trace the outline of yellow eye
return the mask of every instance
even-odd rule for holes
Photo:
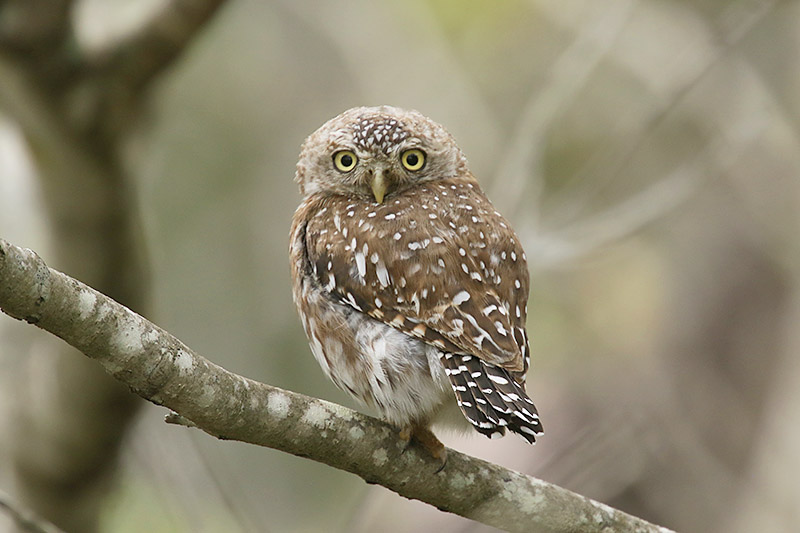
[[[402,153],[401,157],[401,161],[403,165],[407,170],[414,171],[420,170],[425,165],[425,153],[418,149],[411,149]]]
[[[350,172],[356,165],[358,159],[354,152],[347,150],[343,150],[335,153],[333,159],[336,169],[342,172]]]

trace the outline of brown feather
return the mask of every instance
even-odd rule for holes
[[[308,255],[319,283],[340,301],[419,338],[475,355],[488,362],[516,372],[525,370],[526,341],[513,332],[525,326],[528,277],[524,256],[517,237],[502,217],[495,210],[472,179],[449,179],[421,186],[387,198],[385,203],[359,202],[342,195],[326,195],[315,199],[317,215],[310,218],[307,230]],[[413,330],[422,323],[427,330]],[[392,320],[399,315],[405,320]]]

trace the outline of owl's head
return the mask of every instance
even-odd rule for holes
[[[320,192],[359,196],[379,203],[421,183],[463,175],[467,172],[466,159],[452,137],[441,125],[414,111],[389,106],[352,108],[327,122],[307,138],[302,147],[295,178],[304,196]]]

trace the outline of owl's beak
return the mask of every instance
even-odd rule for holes
[[[388,185],[383,173],[383,169],[376,169],[373,174],[370,184],[373,194],[377,203],[382,203],[388,187]]]

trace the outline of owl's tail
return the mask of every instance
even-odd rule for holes
[[[536,408],[522,386],[503,368],[487,363],[476,357],[470,355],[445,353],[441,358],[448,376],[459,406],[463,414],[473,425],[477,431],[491,438],[499,437],[505,435],[507,429],[520,436],[529,443],[535,443],[535,437],[544,434]]]

